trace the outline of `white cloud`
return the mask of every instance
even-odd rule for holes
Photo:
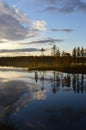
[[[0,43],[5,43],[10,41],[6,39],[0,39]]]
[[[1,1],[0,4],[0,13],[2,14],[6,14],[11,16],[20,22],[30,23],[30,19],[28,19],[28,18],[25,13],[24,13],[21,11],[15,6],[12,7],[10,6],[6,3]]]
[[[46,27],[46,22],[44,21],[40,21],[36,20],[38,21],[33,22],[33,28],[35,28],[37,30],[41,31],[45,31],[46,29],[45,25]]]
[[[21,11],[15,6],[12,7],[10,6],[6,3],[2,1],[0,1],[0,39],[4,39],[9,40],[15,40],[13,41],[26,39],[28,38],[38,36],[39,31],[43,31],[46,30],[45,25],[46,27],[46,22],[44,21],[34,21],[27,17],[27,15]],[[3,44],[3,41],[1,40],[0,40],[0,42],[2,41]]]

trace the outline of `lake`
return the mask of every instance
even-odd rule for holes
[[[28,71],[28,69],[8,67],[0,67],[0,124],[11,124],[17,130],[58,130],[71,130],[76,129],[81,130],[86,130],[86,74],[69,74],[56,71]]]

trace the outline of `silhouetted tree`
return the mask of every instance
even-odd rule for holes
[[[57,48],[56,55],[56,56],[60,57],[60,52],[59,48]]]
[[[81,54],[80,47],[78,47],[77,50],[77,56],[79,57]]]
[[[75,59],[76,55],[76,47],[75,47],[72,52],[72,55]]]
[[[62,51],[62,56],[65,56],[65,51]]]
[[[81,56],[84,57],[84,48],[82,46],[81,51]]]
[[[51,55],[56,56],[57,50],[57,49],[56,45],[52,45],[54,46],[51,48]]]
[[[45,49],[43,48],[41,48],[41,56],[44,56],[44,53]]]

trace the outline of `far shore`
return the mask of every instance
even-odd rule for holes
[[[27,68],[29,70],[40,70],[38,71],[44,70],[44,71],[48,70],[59,71],[69,73],[81,73],[86,74],[86,57],[74,58],[69,56],[63,57],[46,56],[45,56],[24,56],[20,57],[0,57],[0,66],[16,67]]]

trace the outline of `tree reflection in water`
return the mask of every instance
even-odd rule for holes
[[[52,72],[52,77],[50,78],[46,77],[45,74],[46,72],[45,71],[41,71],[40,74],[39,72],[35,72],[35,82],[39,81],[37,80],[40,79],[42,85],[41,86],[41,90],[44,90],[45,86],[44,88],[44,82],[48,81],[47,80],[51,82],[52,93],[53,91],[54,95],[59,89],[59,88],[63,87],[61,88],[70,88],[71,89],[72,88],[75,94],[76,93],[82,93],[86,91],[86,85],[85,74],[68,74],[55,71]],[[39,78],[38,76],[39,75]]]

